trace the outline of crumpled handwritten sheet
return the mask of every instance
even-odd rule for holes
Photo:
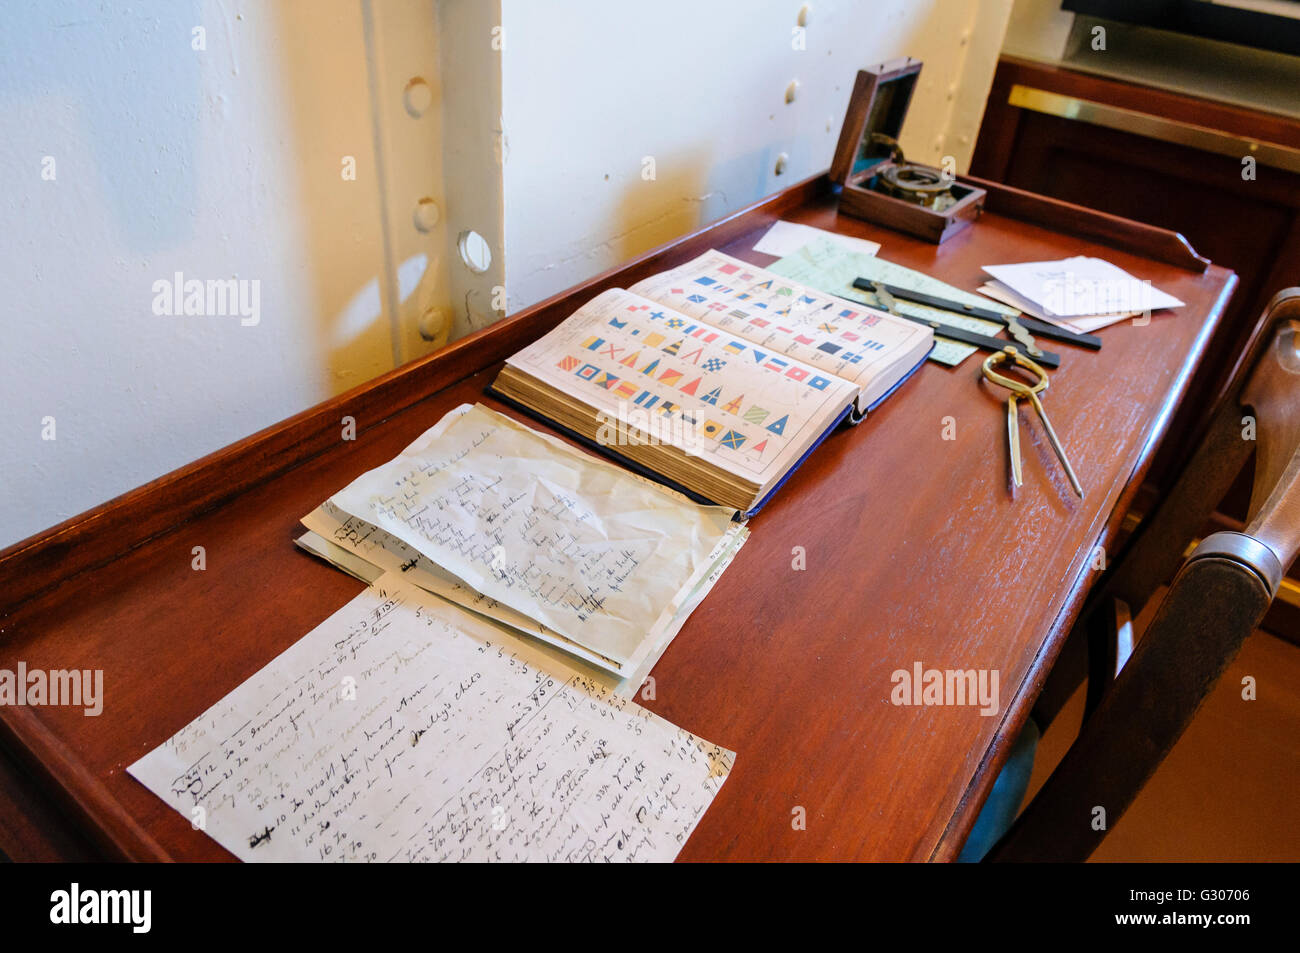
[[[728,776],[734,755],[605,690],[571,665],[558,665],[525,641],[390,574],[386,575],[182,730],[127,769],[131,775],[244,861],[669,861],[676,856]]]
[[[645,661],[662,650],[683,619],[678,616],[723,559],[729,561],[749,531],[731,521],[734,510],[699,504],[478,405],[457,407],[390,462],[367,473],[331,498],[332,506],[397,538],[469,589],[540,624],[532,634],[544,639],[552,632],[586,650],[586,657],[625,678],[645,669]]]

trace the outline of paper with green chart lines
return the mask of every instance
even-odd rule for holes
[[[874,256],[851,251],[826,238],[817,238],[794,253],[768,266],[766,270],[811,287],[881,309],[874,294],[853,287],[854,279],[861,278],[878,281],[1013,315],[1017,312],[982,296],[961,290],[922,273]],[[1002,328],[1000,324],[899,300],[896,305],[899,311],[915,317],[937,321],[994,337]],[[928,359],[950,366],[956,366],[978,349],[972,346],[936,336],[934,348]]]

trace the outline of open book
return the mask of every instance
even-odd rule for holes
[[[626,290],[612,288],[588,302],[543,338],[511,357],[492,387],[497,394],[697,496],[752,514],[835,425],[846,418],[855,423],[923,362],[934,342],[929,328],[802,286],[714,250],[684,265],[644,280]]]

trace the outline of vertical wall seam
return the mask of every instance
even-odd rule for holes
[[[366,61],[370,103],[373,146],[376,168],[376,182],[381,226],[383,275],[379,283],[381,305],[389,320],[393,367],[403,364],[400,321],[400,291],[398,287],[388,204],[389,187],[387,179],[387,164],[384,144],[377,44],[375,34],[372,0],[361,0]]]

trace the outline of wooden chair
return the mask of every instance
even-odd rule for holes
[[[1171,489],[1114,560],[1084,610],[1048,680],[1033,717],[1043,731],[1086,675],[1089,686],[1081,733],[1047,782],[985,858],[994,861],[1086,861],[1183,733],[1201,703],[1247,637],[1259,624],[1300,547],[1300,287],[1280,292],[1265,310],[1196,452]],[[1216,532],[1204,539],[1184,561],[1183,554],[1255,450],[1255,473],[1246,525],[1242,532]],[[1171,575],[1172,581],[1147,629],[1135,645],[1123,636],[1124,624]],[[1104,809],[1104,827],[1097,823],[1097,808]]]

